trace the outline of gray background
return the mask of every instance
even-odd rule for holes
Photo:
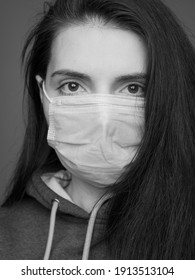
[[[20,67],[20,60],[21,50],[29,28],[34,24],[39,16],[36,15],[40,12],[45,1],[41,0],[1,0],[0,13],[0,32],[1,36],[0,43],[0,60],[1,64],[0,71],[0,123],[0,180],[0,198],[11,175],[16,162],[19,150],[21,146],[24,132],[24,128],[22,112],[23,80]],[[192,34],[195,34],[195,0],[163,0],[174,12],[180,20],[194,45],[195,45],[195,40]]]

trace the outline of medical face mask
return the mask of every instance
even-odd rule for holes
[[[102,187],[112,184],[118,179],[125,169],[125,166],[129,164],[133,159],[138,148],[143,135],[144,121],[144,98],[131,96],[94,93],[84,95],[64,96],[49,98],[46,92],[43,83],[43,90],[45,95],[49,102],[49,127],[47,139],[50,146],[55,149],[57,155],[63,166],[72,174],[84,181],[95,186]]]

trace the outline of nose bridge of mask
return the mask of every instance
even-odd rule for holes
[[[67,104],[67,107],[69,104],[80,105],[86,105],[86,102],[88,105],[100,107],[99,108],[99,109],[105,122],[108,118],[109,114],[109,112],[112,106],[119,107],[123,107],[126,112],[127,107],[129,109],[128,110],[136,112],[143,112],[145,102],[143,98],[138,97],[126,96],[120,96],[108,94],[97,93],[93,93],[93,94],[82,95],[68,96],[62,96],[56,97],[60,99],[66,98],[61,104],[61,102],[58,104],[62,105]],[[45,83],[43,81],[42,85],[42,89],[45,96],[49,103],[53,103],[53,99],[49,97],[46,91],[45,87]],[[55,101],[57,99],[55,98],[54,98]]]

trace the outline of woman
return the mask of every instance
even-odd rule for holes
[[[12,188],[1,210],[0,255],[2,259],[59,259],[194,259],[193,201],[195,148],[195,56],[193,47],[167,7],[158,0],[92,0],[57,0],[54,4],[49,6],[43,17],[29,35],[23,51],[23,61],[25,65],[25,84],[28,94],[27,98],[28,118],[24,143],[12,182]]]

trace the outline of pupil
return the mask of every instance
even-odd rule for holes
[[[77,91],[79,86],[78,84],[74,83],[69,83],[68,87],[70,91]]]
[[[138,89],[138,85],[130,85],[128,88],[129,92],[133,93],[137,93]]]

